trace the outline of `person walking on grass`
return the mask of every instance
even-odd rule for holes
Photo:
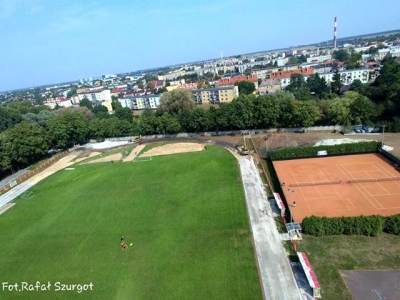
[[[120,242],[120,246],[122,250],[123,248],[123,250],[128,248],[128,244],[125,240],[124,237],[121,237]]]

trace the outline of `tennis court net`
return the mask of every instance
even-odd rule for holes
[[[329,181],[311,182],[307,182],[292,184],[288,184],[287,187],[300,187],[311,186],[330,185],[345,184],[362,183],[375,182],[394,181],[398,181],[400,180],[400,176],[394,176],[396,177],[375,178],[367,178],[357,179],[343,180]]]

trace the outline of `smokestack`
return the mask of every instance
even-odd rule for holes
[[[333,44],[334,49],[338,48],[337,47],[337,18],[335,15],[334,20],[334,29]]]

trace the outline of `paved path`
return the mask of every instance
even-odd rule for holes
[[[26,168],[24,169],[22,169],[11,175],[5,178],[0,181],[0,189],[8,185],[13,181],[17,179],[19,177],[23,175],[28,172],[28,169]]]
[[[139,153],[143,150],[146,145],[145,144],[141,144],[132,149],[131,153],[123,159],[123,162],[126,162],[133,161]]]
[[[75,151],[62,158],[41,172],[35,175],[23,182],[13,188],[4,194],[0,195],[0,208],[14,200],[23,193],[29,189],[40,181],[57,172],[75,163],[73,160],[75,158],[81,153]]]
[[[277,229],[271,208],[267,200],[267,196],[263,187],[263,183],[253,159],[249,156],[245,157],[238,157],[245,192],[247,207],[250,219],[261,280],[265,299],[278,300],[295,300],[302,299],[300,292],[296,284],[294,276],[288,259],[282,243],[281,237]]]

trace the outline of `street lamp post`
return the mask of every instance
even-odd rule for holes
[[[293,203],[288,205],[290,207],[294,209],[295,207],[296,209],[296,203],[294,200]],[[293,213],[291,209],[290,211],[291,218],[291,222],[292,224],[294,220],[293,217]]]

